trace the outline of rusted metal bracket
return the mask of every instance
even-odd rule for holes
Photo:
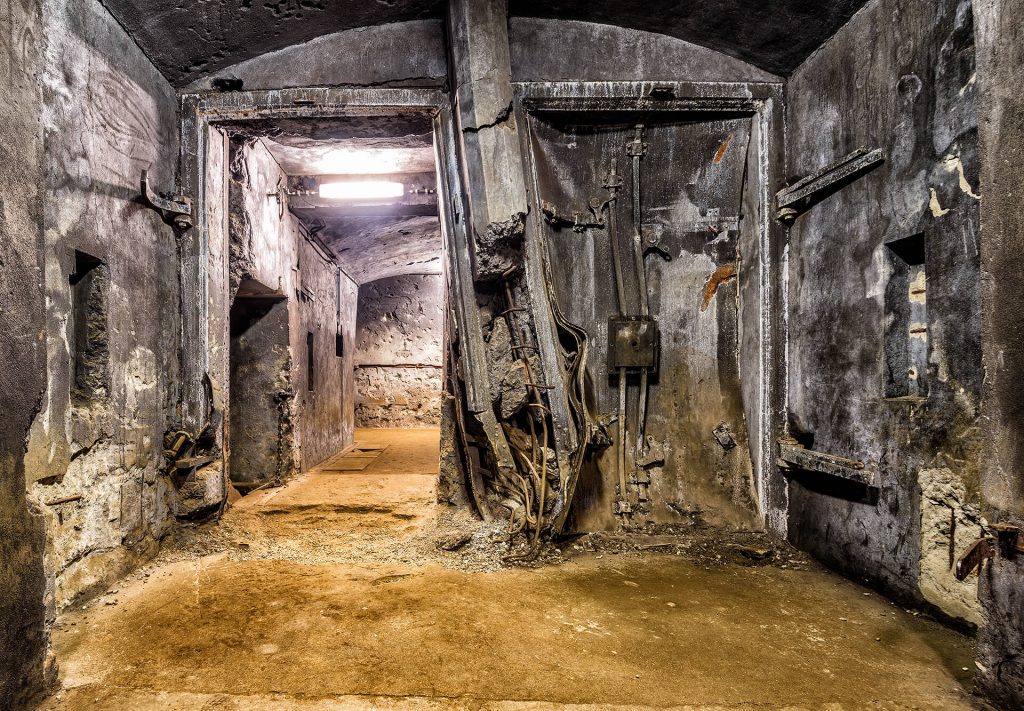
[[[1020,527],[1012,524],[997,523],[987,526],[991,531],[995,532],[1000,544],[1002,550],[1006,552],[1015,554],[1020,553],[1024,554],[1024,533]]]
[[[781,190],[776,195],[777,219],[788,223],[818,202],[843,187],[849,182],[884,162],[885,156],[881,149],[870,150],[863,148],[859,148],[841,159]]]
[[[955,564],[955,575],[958,580],[963,581],[987,559],[993,558],[999,553],[1012,556],[1019,554],[1024,554],[1024,538],[1020,527],[1011,524],[995,523],[986,527],[996,535],[984,536],[976,541],[966,553]]]
[[[143,169],[141,173],[140,187],[144,204],[160,213],[164,222],[185,231],[193,226],[193,219],[192,210],[193,202],[190,197],[182,195],[167,196],[155,193],[150,187],[148,173],[148,169]]]
[[[785,440],[780,443],[780,453],[778,464],[783,470],[792,470],[797,469],[822,473],[831,476],[840,478],[870,487],[876,487],[875,473],[867,469],[863,461],[849,459],[807,449],[794,442]]]
[[[977,540],[971,547],[955,564],[955,576],[958,580],[963,581],[977,568],[979,568],[983,561],[994,557],[995,553],[995,537],[987,536]]]

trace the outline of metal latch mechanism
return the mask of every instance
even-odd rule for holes
[[[142,169],[140,184],[143,203],[160,214],[164,222],[183,231],[192,227],[194,223],[192,212],[193,202],[190,197],[182,195],[170,195],[154,193],[149,184],[148,169]]]
[[[994,558],[999,551],[1004,555],[1024,554],[1024,536],[1020,527],[1009,524],[990,524],[987,528],[996,536],[984,536],[976,541],[966,553],[955,564],[955,575],[958,580],[963,581],[977,568],[981,566],[985,560]]]

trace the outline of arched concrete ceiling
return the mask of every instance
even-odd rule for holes
[[[207,74],[256,56],[329,33],[359,27],[444,16],[445,0],[176,0],[102,0],[106,6],[131,35],[169,81],[180,87]],[[618,0],[510,0],[510,13],[514,15],[604,23],[665,34],[729,54],[776,74],[788,74],[865,4],[866,0],[649,0],[640,3]]]
[[[841,27],[868,0],[645,0],[641,2],[624,2],[620,0],[509,0],[510,14],[553,19],[568,19],[615,25],[668,35],[736,57],[775,74],[787,75]]]
[[[161,72],[176,86],[182,86],[199,77],[247,59],[330,33],[348,29],[412,20],[444,17],[444,0],[173,0],[101,0]]]
[[[391,217],[349,217],[326,220],[327,225],[319,234],[319,238],[331,248],[345,272],[359,285],[387,277],[405,274],[438,274],[442,272],[442,240],[439,220],[435,217],[410,217],[402,219]]]

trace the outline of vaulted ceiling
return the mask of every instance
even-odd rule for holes
[[[174,0],[102,0],[107,7],[135,39],[161,72],[178,86],[254,56],[345,29],[410,20],[444,17],[445,0]],[[778,74],[787,74],[845,23],[867,0],[647,0],[638,3],[619,0],[508,0],[511,15],[589,21],[657,32],[721,51]]]

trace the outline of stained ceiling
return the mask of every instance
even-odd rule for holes
[[[444,17],[444,0],[189,0],[102,0],[159,69],[173,83],[178,87],[240,61],[332,32],[364,26],[419,19]],[[665,34],[730,54],[776,74],[787,74],[843,25],[867,0],[714,0],[647,0],[633,3],[620,0],[509,0],[511,15],[599,22]]]
[[[284,119],[245,122],[231,128],[260,138],[288,176],[343,175],[434,173],[435,165],[432,130],[428,120],[415,116],[375,116],[321,119]],[[439,274],[442,269],[442,241],[435,199],[431,197],[433,215],[387,214],[391,211],[384,205],[380,214],[349,214],[345,211],[310,207],[317,199],[289,198],[290,209],[335,255],[342,268],[359,286],[386,277],[407,274]]]
[[[359,285],[388,277],[406,274],[440,274],[442,270],[442,240],[438,218],[421,216],[404,218],[354,217],[329,220],[326,228],[317,235],[336,255],[343,270]]]
[[[265,144],[284,172],[291,176],[312,175],[353,175],[403,173],[427,173],[435,171],[435,158],[433,146],[428,134],[426,145],[411,145],[407,137],[395,139],[387,138],[308,139],[304,137],[280,136],[273,139],[264,139]]]

